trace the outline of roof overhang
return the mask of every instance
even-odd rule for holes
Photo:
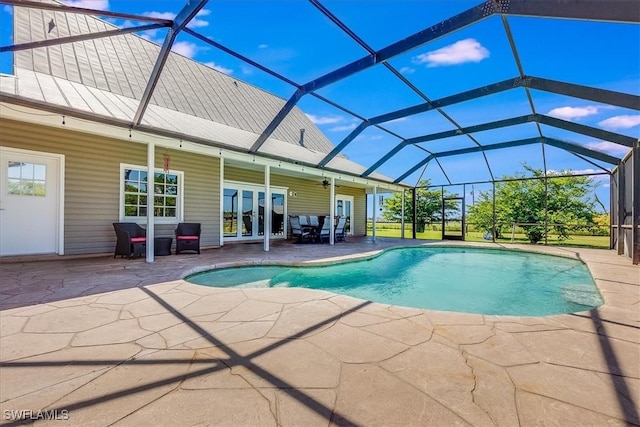
[[[407,184],[386,182],[329,169],[320,169],[311,164],[260,154],[248,153],[226,147],[222,147],[213,142],[178,133],[141,126],[132,130],[129,122],[108,118],[102,118],[93,114],[69,109],[2,93],[0,93],[0,116],[4,118],[58,128],[63,127],[67,130],[108,137],[135,143],[146,144],[152,143],[159,147],[189,152],[207,156],[229,160],[232,165],[254,169],[269,165],[275,173],[307,179],[335,178],[337,183],[366,189],[370,192],[375,186],[377,192],[392,192],[410,188]],[[56,113],[43,115],[43,112]],[[66,116],[63,124],[62,115]]]

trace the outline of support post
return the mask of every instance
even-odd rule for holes
[[[264,245],[264,251],[268,252],[270,248],[271,220],[271,213],[272,207],[270,183],[270,165],[266,164],[264,168],[265,196],[263,219]],[[259,205],[258,207],[258,217],[259,215]]]
[[[495,243],[496,241],[497,228],[496,225],[496,188],[495,181],[492,181],[493,188],[492,193],[492,242]]]
[[[632,263],[637,266],[640,262],[640,196],[640,139],[635,145],[630,159],[632,163],[633,172],[632,175],[632,238]]]
[[[417,195],[415,186],[412,190],[412,199],[413,203],[412,216],[412,237],[414,240],[417,239]]]
[[[147,146],[147,207],[146,230],[146,263],[154,263],[154,188],[155,156],[155,144],[151,142]]]
[[[548,176],[545,147],[544,142],[542,145],[542,150],[544,170],[544,192],[545,190],[544,197],[544,242],[545,246],[548,245]]]
[[[377,186],[374,185],[373,190],[373,200],[372,205],[373,209],[372,222],[372,239],[374,243],[376,240],[376,212],[377,208],[376,204],[377,192]]]
[[[609,212],[610,218],[609,217],[610,224],[609,229],[610,245],[610,249],[614,249],[615,247],[614,229],[615,221],[617,221],[617,217],[614,218],[615,197],[614,188],[614,183],[616,181],[613,173],[609,175],[610,199],[610,208]]]
[[[220,212],[219,216],[220,220],[219,233],[219,245],[221,248],[224,244],[224,158],[221,157],[219,160],[220,174]]]
[[[405,239],[405,190],[403,187],[401,195],[401,239]]]
[[[618,208],[617,231],[617,254],[620,255],[624,254],[624,227],[623,229],[625,214],[625,163],[621,162],[619,166],[617,171],[618,177]]]
[[[334,246],[335,242],[335,226],[336,228],[335,215],[336,210],[335,207],[335,178],[331,176],[330,195],[330,235],[329,244]]]

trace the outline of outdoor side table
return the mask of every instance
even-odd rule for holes
[[[155,237],[154,240],[154,254],[157,256],[164,256],[171,255],[171,247],[173,238],[169,237]]]

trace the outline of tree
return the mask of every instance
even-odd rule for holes
[[[555,232],[561,240],[568,238],[569,224],[592,224],[596,214],[595,201],[589,197],[593,192],[594,185],[592,178],[585,176],[577,176],[557,177],[570,173],[564,170],[558,173],[549,172],[547,176],[547,220],[550,229],[545,231],[545,179],[516,180],[499,182],[495,185],[496,220],[497,234],[501,235],[501,228],[516,223],[521,224],[531,243],[536,243],[544,239],[549,231]],[[491,192],[480,192],[479,201],[469,208],[468,222],[476,224],[489,232],[493,226],[493,202]],[[544,178],[544,171],[524,165],[522,166],[536,178]],[[512,176],[502,176],[503,180],[524,178],[525,174],[520,172]]]
[[[416,191],[417,209],[416,228],[418,232],[424,232],[426,224],[441,221],[442,211],[442,200],[443,194],[440,189],[429,189],[430,180],[423,180],[418,183]],[[392,197],[384,199],[384,209],[381,217],[386,221],[393,222],[400,222],[402,214],[402,197],[401,193],[394,193]],[[413,213],[413,202],[411,194],[407,194],[405,198],[405,218],[411,218]],[[447,204],[447,210],[457,212],[460,210],[454,203]],[[445,191],[444,196],[452,196]]]

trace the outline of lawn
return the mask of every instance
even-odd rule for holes
[[[608,249],[610,241],[608,236],[572,235],[566,240],[559,240],[554,234],[548,238],[548,245],[576,246]],[[376,232],[376,236],[383,237],[400,237],[400,228],[390,228],[384,227],[388,224],[381,225],[377,223]],[[512,242],[510,233],[503,238],[495,240],[499,243],[518,243],[525,244],[530,242],[523,233],[516,233]],[[434,240],[441,240],[442,235],[440,230],[425,230],[425,232],[417,233],[417,239]],[[487,241],[483,239],[483,232],[471,231],[466,234],[466,241]],[[410,226],[405,228],[405,238],[412,238],[412,231]],[[367,235],[372,235],[372,227],[370,223],[368,225]]]

